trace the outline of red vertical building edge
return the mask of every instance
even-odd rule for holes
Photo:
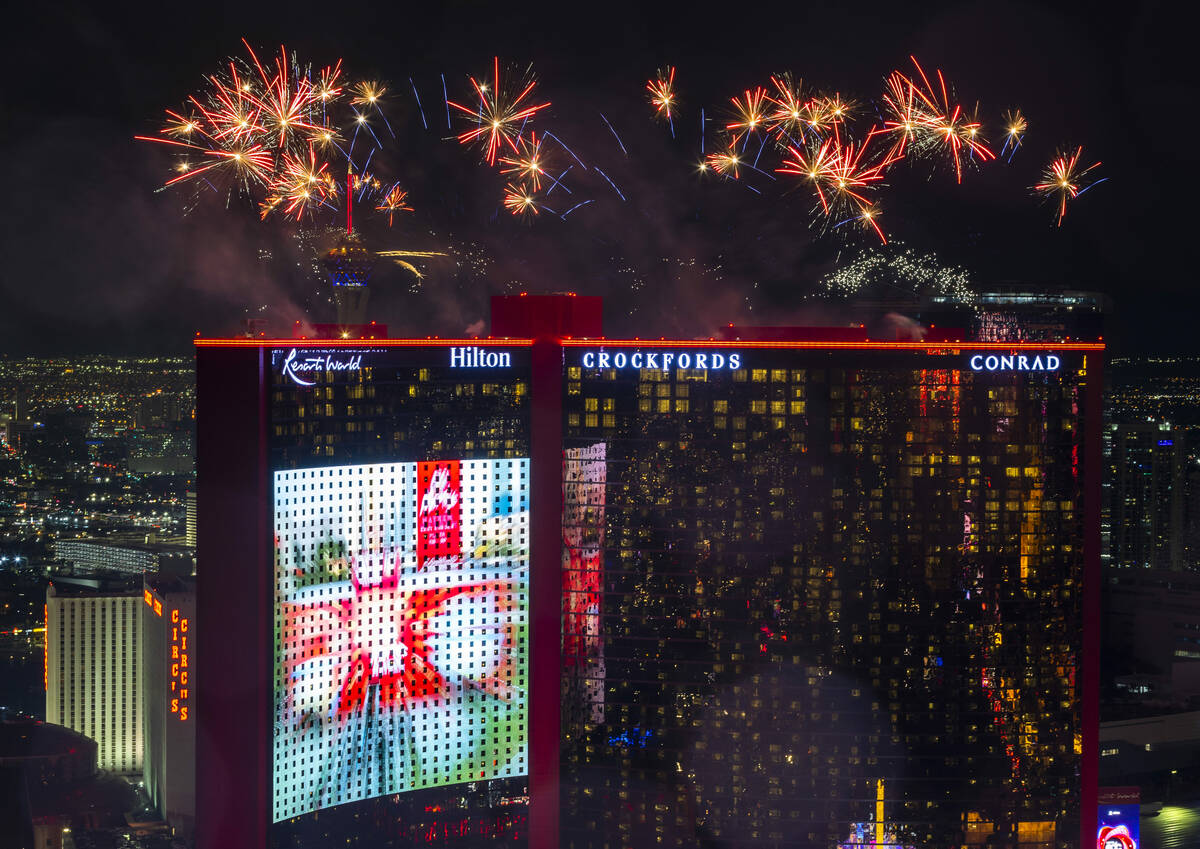
[[[271,617],[263,614],[270,609],[271,548],[266,443],[266,401],[271,379],[263,347],[209,348],[197,355],[198,557],[197,612],[196,745],[196,846],[200,849],[236,849],[266,846],[271,784],[269,756],[272,672],[269,653]]]
[[[533,517],[531,546],[529,754],[530,772],[529,849],[557,849],[559,834],[559,771],[561,716],[561,594],[562,434],[563,430],[562,403],[563,349],[555,339],[538,339],[531,351],[531,510]]]
[[[1101,606],[1100,601],[1102,575],[1101,562],[1102,441],[1103,413],[1103,352],[1092,352],[1084,356],[1087,370],[1086,426],[1089,430],[1084,435],[1086,479],[1085,553],[1082,600],[1083,656],[1078,664],[1081,707],[1081,724],[1082,746],[1080,766],[1080,849],[1094,845],[1097,833],[1098,793]]]

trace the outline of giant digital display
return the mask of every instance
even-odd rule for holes
[[[280,471],[273,474],[275,556],[273,794],[273,822],[352,801],[430,787],[528,774],[527,730],[529,533],[529,459],[503,459],[348,465]]]

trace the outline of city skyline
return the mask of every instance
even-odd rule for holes
[[[0,821],[19,841],[76,849],[122,841],[133,849],[292,849],[312,845],[600,846],[1085,849],[1147,849],[1200,834],[1200,366],[1190,257],[1187,30],[1162,0],[1138,0],[1108,14],[1036,0],[728,8],[716,14],[692,5],[293,4],[192,9],[137,2],[106,8],[71,0],[13,12],[0,152],[12,166],[0,296]]]

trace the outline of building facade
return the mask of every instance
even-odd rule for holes
[[[187,489],[185,497],[185,545],[194,551],[196,547],[197,538],[196,533],[196,491]]]
[[[52,584],[47,591],[47,668],[46,721],[75,730],[97,742],[99,768],[125,774],[140,774],[143,764],[143,676],[141,670],[142,639],[140,594],[135,592],[104,594]]]
[[[163,570],[186,572],[191,570],[194,549],[170,544],[102,541],[90,539],[64,539],[55,542],[55,556],[77,569],[102,572],[111,571],[135,575]]]
[[[522,313],[494,331],[523,338],[346,342],[215,340],[198,342],[200,617],[207,635],[199,653],[201,680],[221,680],[197,693],[199,847],[249,833],[252,845],[301,846],[349,839],[397,846],[437,841],[525,846],[841,845],[866,834],[899,845],[1079,846],[1095,823],[1098,614],[1101,344],[1091,343],[894,342],[818,340],[687,342],[571,338],[576,305],[521,303]],[[219,780],[238,758],[245,789],[234,800]]]
[[[1108,465],[1106,517],[1107,567],[1115,569],[1152,569],[1184,571],[1187,538],[1185,531],[1185,486],[1187,472],[1184,432],[1166,422],[1143,422],[1139,423],[1111,423],[1104,435],[1104,448]]]

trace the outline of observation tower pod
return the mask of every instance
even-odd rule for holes
[[[343,326],[360,325],[365,323],[366,308],[370,292],[368,284],[374,262],[374,258],[359,235],[351,231],[340,237],[337,243],[325,256],[322,261],[333,289],[337,313],[337,324]]]

